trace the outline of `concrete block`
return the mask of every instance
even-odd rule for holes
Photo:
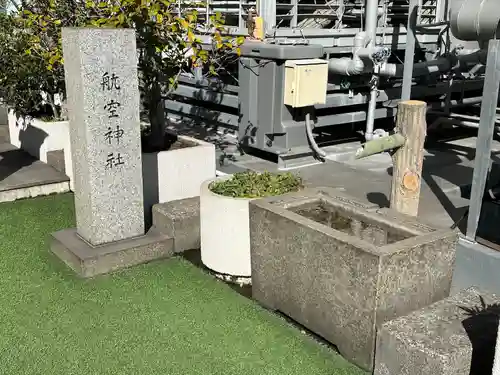
[[[379,330],[377,337],[377,345],[374,375],[484,375],[491,374],[494,357],[496,339],[500,309],[500,297],[485,293],[476,288],[470,288],[415,312],[385,323]]]
[[[66,229],[52,234],[51,248],[52,252],[62,260],[81,277],[87,278],[155,260],[166,258],[173,255],[173,239],[153,229],[145,235],[135,238],[119,241],[104,245],[94,246],[78,235],[76,229]]]
[[[196,197],[159,204],[153,205],[153,227],[162,233],[174,239],[174,252],[179,253],[187,250],[200,249],[200,210],[199,197]]]
[[[65,163],[64,150],[57,150],[53,151],[48,151],[47,154],[47,164],[51,166],[58,171],[62,173],[65,173]]]
[[[375,206],[358,201],[333,189],[319,188],[250,202],[251,253],[253,297],[265,306],[280,311],[336,345],[343,356],[364,369],[373,370],[376,330],[378,326],[387,321],[433,303],[449,295],[457,238],[457,234],[449,229],[441,230],[388,210],[378,210]]]
[[[183,135],[177,136],[177,140],[168,150],[159,152],[149,153],[143,153],[142,157],[143,167],[144,190],[146,202],[151,194],[156,200],[153,204],[174,201],[199,196],[201,184],[206,180],[215,178],[216,165],[215,146],[207,142]],[[155,189],[149,193],[148,188]]]

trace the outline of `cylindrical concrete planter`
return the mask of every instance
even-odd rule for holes
[[[201,258],[204,265],[215,272],[216,276],[225,280],[242,285],[251,283],[250,233],[249,222],[249,203],[252,199],[226,197],[212,192],[209,187],[212,182],[231,178],[231,176],[225,176],[220,178],[208,180],[202,184],[200,194]]]

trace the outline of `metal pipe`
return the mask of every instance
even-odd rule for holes
[[[450,103],[450,108],[454,108],[468,106],[469,106],[482,103],[482,97],[473,97],[471,98],[466,98],[459,100],[451,100]],[[437,103],[433,103],[429,104],[428,109],[431,110],[438,108],[443,108],[447,105],[443,102],[435,102]]]
[[[440,58],[436,60],[413,64],[413,69],[412,78],[441,72],[445,72],[451,69],[455,66],[461,70],[468,71],[468,65],[474,64],[474,69],[477,70],[484,66],[481,62],[482,61],[483,51],[479,51],[469,55],[461,55],[451,58]],[[330,73],[346,75],[356,75],[370,72],[371,66],[364,63],[364,59],[360,58],[370,49],[361,48],[356,58],[350,59],[351,58],[330,59],[329,64],[329,69]],[[379,74],[383,76],[392,77],[404,77],[406,67],[402,64],[393,64],[385,63],[380,66]]]
[[[331,59],[329,62],[329,66],[330,72],[349,76],[350,75],[357,75],[362,74],[365,69],[365,65],[359,54],[362,49],[366,47],[367,39],[367,34],[364,32],[360,32],[354,37],[353,50],[352,49],[353,57],[349,58]]]
[[[412,69],[413,69],[412,76],[423,76],[443,71],[446,71],[450,69],[452,65],[449,59],[445,58],[441,58],[433,61],[424,62],[413,64]],[[406,74],[405,66],[401,64],[383,64],[380,68],[380,75],[384,76],[393,77],[403,77],[404,82],[404,74]]]
[[[418,6],[419,0],[409,0],[408,16],[407,31],[407,38],[405,54],[404,67],[402,90],[402,100],[409,100],[411,97],[411,88],[413,79],[414,59],[416,39],[415,30],[415,26],[417,22],[418,10]]]
[[[262,17],[264,21],[265,33],[270,34],[276,26],[276,0],[258,0],[256,5],[257,11],[260,17]]]
[[[370,97],[367,115],[367,119],[365,133],[365,140],[369,141],[373,139],[375,114],[377,99],[378,92],[377,87],[375,87],[371,89],[370,93]]]
[[[369,48],[374,48],[376,45],[378,18],[378,10],[379,0],[366,0],[366,8],[365,29],[366,35],[369,40],[368,45]],[[372,78],[373,83],[371,89],[368,109],[367,114],[367,120],[365,130],[365,140],[369,141],[373,139],[375,114],[378,91],[378,74],[379,66],[371,64],[374,70],[374,75]]]
[[[476,76],[478,73],[485,65],[481,64],[477,64],[468,72],[470,76]]]
[[[480,125],[476,122],[464,120],[457,119],[453,118],[449,118],[443,117],[444,118],[440,118],[440,122],[446,122],[457,126],[471,128],[478,129]],[[497,124],[495,124],[495,128],[496,127],[500,126]]]
[[[452,113],[448,114],[448,117],[461,119],[468,120],[477,121],[479,124],[480,118],[480,116],[467,115],[463,114],[455,113]],[[496,121],[498,122],[499,120],[497,119]]]
[[[365,7],[366,5],[365,27],[366,35],[368,38],[368,46],[375,46],[376,42],[378,18],[378,0],[366,0]]]
[[[324,161],[327,155],[317,144],[314,139],[311,122],[310,114],[308,111],[305,116],[305,123],[307,139],[308,139],[311,148],[317,156],[318,156]]]

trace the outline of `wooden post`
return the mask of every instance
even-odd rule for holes
[[[417,217],[420,194],[424,146],[426,135],[426,103],[421,101],[410,100],[399,103],[397,117],[396,131],[405,137],[406,143],[396,151],[393,157],[393,174],[391,194],[390,207],[401,213]]]

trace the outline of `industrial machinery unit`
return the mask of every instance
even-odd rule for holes
[[[329,144],[340,141],[347,133],[360,135],[367,140],[386,135],[400,99],[424,99],[437,117],[450,115],[454,108],[481,103],[487,41],[499,35],[500,9],[497,0],[293,0],[229,1],[207,0],[206,15],[218,11],[224,15],[230,32],[234,35],[247,35],[249,18],[254,13],[263,18],[266,37],[261,41],[247,41],[242,48],[242,55],[234,67],[228,67],[223,80],[203,80],[199,74],[183,76],[175,96],[167,100],[166,107],[171,114],[190,117],[237,131],[238,142],[248,150],[263,152],[276,158],[282,168],[295,167],[303,157],[314,156],[320,159],[327,155]]]

